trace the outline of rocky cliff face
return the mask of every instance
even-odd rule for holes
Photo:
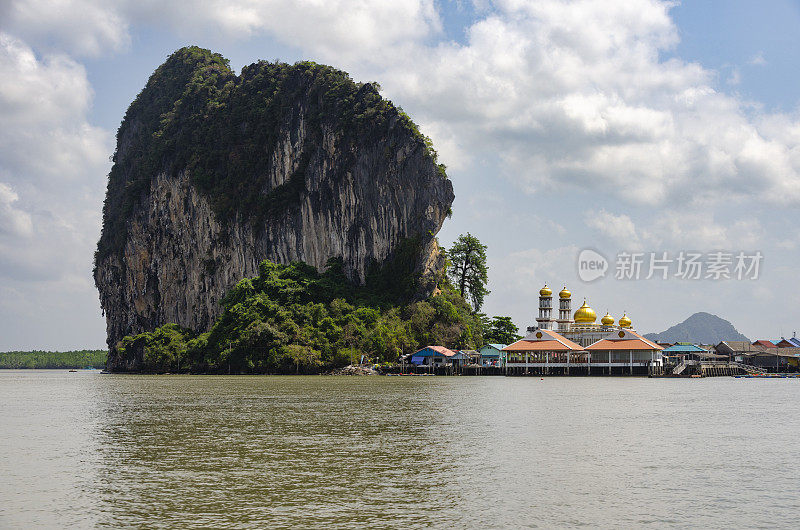
[[[295,65],[256,63],[234,76],[223,58],[193,47],[177,51],[156,72],[131,106],[121,126],[104,209],[104,226],[96,257],[95,280],[107,322],[110,369],[135,370],[135,361],[116,357],[116,343],[124,336],[172,323],[196,330],[206,330],[220,313],[219,299],[240,279],[257,274],[260,260],[269,259],[283,263],[298,259],[323,270],[330,258],[342,258],[346,274],[355,282],[364,283],[369,273],[395,257],[399,245],[412,241],[414,252],[410,265],[421,277],[418,295],[426,295],[436,286],[430,279],[440,272],[444,263],[434,238],[449,211],[454,198],[452,186],[427,143],[407,117],[378,95],[375,86],[355,84],[342,72],[308,62]]]

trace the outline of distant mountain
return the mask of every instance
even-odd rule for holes
[[[660,333],[651,333],[643,335],[648,339],[658,342],[690,342],[698,344],[716,344],[724,340],[729,341],[750,341],[747,337],[738,332],[730,322],[710,313],[698,312],[681,322]]]

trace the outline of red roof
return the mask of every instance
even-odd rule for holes
[[[752,344],[755,345],[760,345],[766,347],[774,348],[777,346],[768,340],[757,340]]]
[[[582,351],[583,347],[572,341],[551,330],[540,329],[536,331],[534,335],[531,335],[510,345],[503,348],[503,351]]]
[[[427,346],[421,350],[428,349],[430,349],[442,354],[447,357],[451,356],[456,355],[457,352],[441,346]]]
[[[556,340],[546,340],[532,341],[522,339],[504,348],[503,351],[513,352],[522,351],[569,351],[573,349],[570,348]]]
[[[657,344],[645,338],[634,331],[630,330],[626,330],[620,333],[624,337],[616,338],[612,335],[608,338],[602,339],[585,348],[592,351],[601,350],[662,350],[663,348]]]
[[[599,350],[647,350],[662,349],[660,348],[655,348],[651,345],[639,339],[615,340],[602,339],[585,348],[588,350],[594,351]]]

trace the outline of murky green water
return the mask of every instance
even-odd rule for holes
[[[376,527],[625,526],[774,526],[795,527],[800,506],[800,380],[752,380],[725,378],[694,380],[651,380],[640,378],[495,378],[113,376],[55,371],[0,372],[0,528],[63,527]]]

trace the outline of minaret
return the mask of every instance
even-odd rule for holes
[[[557,322],[559,331],[568,331],[573,322],[571,308],[571,293],[565,286],[559,294],[559,316]]]
[[[540,295],[539,300],[539,317],[536,319],[539,329],[553,329],[552,308],[552,290],[545,284],[543,288],[539,292]]]

